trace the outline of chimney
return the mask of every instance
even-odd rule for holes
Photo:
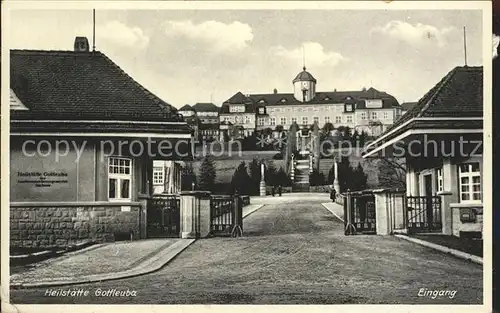
[[[74,51],[77,52],[89,52],[90,49],[88,39],[85,37],[77,37],[75,38],[74,47]]]
[[[274,87],[273,93],[276,94],[278,93],[278,90],[275,88]]]

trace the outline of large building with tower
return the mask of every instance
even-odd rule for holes
[[[259,130],[270,128],[274,130],[282,128],[287,131],[294,122],[300,127],[309,127],[316,122],[321,129],[326,124],[331,123],[335,129],[341,126],[347,126],[359,132],[364,131],[368,134],[377,136],[391,126],[401,115],[401,106],[393,96],[385,92],[371,88],[353,91],[341,91],[317,92],[317,81],[304,65],[302,70],[293,80],[293,93],[279,93],[275,88],[273,93],[265,94],[252,94],[246,95],[241,92],[236,93],[222,104],[219,118],[221,123],[230,124],[238,129],[242,136],[248,136]]]

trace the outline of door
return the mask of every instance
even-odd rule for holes
[[[424,176],[424,184],[426,212],[426,218],[428,227],[431,228],[433,224],[434,217],[433,216],[433,211],[432,198],[433,194],[432,185],[432,176],[433,175],[429,174]]]

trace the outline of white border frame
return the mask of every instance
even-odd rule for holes
[[[134,1],[122,2],[118,1],[96,2],[91,3],[63,1],[2,1],[2,30],[9,29],[9,10],[26,8],[37,9],[81,9],[90,10],[94,8],[98,10],[107,9],[127,10],[136,9],[159,9],[180,10],[184,9],[215,10],[233,9],[242,10],[248,9],[279,10],[302,9],[323,9],[366,10],[370,9],[387,10],[440,10],[444,9],[463,10],[477,9],[483,12],[483,30],[484,90],[484,145],[483,160],[485,168],[491,168],[492,160],[492,137],[491,128],[492,96],[491,92],[492,84],[491,42],[492,16],[491,1],[364,1],[314,2],[310,1],[294,2],[286,1],[274,2],[264,1],[260,2],[252,1],[245,2],[205,1],[200,2],[188,1],[170,1],[166,2]],[[4,301],[9,300],[9,290],[8,286],[9,270],[8,262],[2,262],[2,310],[6,312],[91,312],[98,313],[118,310],[123,313],[142,311],[169,312],[206,312],[210,311],[252,313],[267,311],[280,312],[301,311],[314,312],[365,312],[369,310],[376,312],[429,312],[491,312],[492,290],[491,230],[492,204],[492,171],[484,171],[484,244],[486,248],[484,258],[483,305],[360,305],[280,305],[258,306],[253,305],[241,306],[236,305],[216,306],[194,305],[174,306],[156,305],[152,306],[134,305],[41,305],[7,305]],[[6,208],[9,204],[9,180],[8,173],[10,154],[8,149],[2,149],[1,159],[3,171],[1,195],[2,203]],[[9,32],[4,32],[2,38],[2,87],[8,86],[9,78]],[[2,105],[2,144],[7,146],[9,139],[9,113],[8,106]],[[9,235],[9,227],[2,227],[2,257],[4,261],[8,255]],[[1,212],[2,221],[8,226],[9,210],[4,208]],[[2,103],[8,103],[8,88],[2,88]]]

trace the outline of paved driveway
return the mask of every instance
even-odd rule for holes
[[[199,240],[182,253],[161,271],[148,275],[116,281],[105,282],[98,284],[74,286],[69,288],[89,290],[90,297],[44,297],[46,289],[22,290],[11,290],[11,302],[16,303],[168,303],[302,304],[384,303],[451,303],[455,304],[482,303],[482,267],[390,236],[343,236],[343,225],[319,203],[325,200],[317,201],[310,199],[267,205],[244,219],[244,237],[235,239],[227,238],[216,238]],[[136,297],[92,297],[97,288],[137,291]],[[448,296],[418,296],[422,287],[426,291],[448,291]],[[450,291],[457,291],[452,300],[449,295]]]

